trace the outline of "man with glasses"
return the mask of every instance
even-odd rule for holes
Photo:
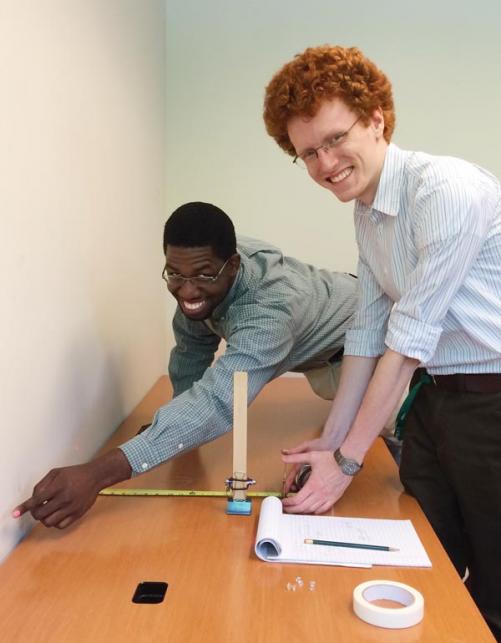
[[[47,526],[67,527],[87,511],[102,488],[147,471],[170,458],[218,437],[232,427],[233,371],[248,372],[249,404],[267,383],[287,371],[305,372],[313,388],[319,395],[332,399],[336,385],[345,334],[356,307],[356,279],[350,275],[321,270],[284,255],[270,244],[243,237],[237,240],[231,219],[216,206],[205,203],[188,203],[177,209],[166,222],[164,230],[165,267],[161,275],[178,304],[173,322],[176,344],[170,356],[169,371],[174,393],[173,400],[158,410],[151,424],[128,442],[89,463],[52,470],[35,486],[32,497],[13,510],[16,517],[27,511]],[[221,339],[227,342],[226,351],[212,364]]]
[[[325,46],[308,49],[281,68],[266,88],[264,118],[268,133],[315,181],[343,202],[355,200],[355,223],[359,257],[360,296],[357,313],[346,338],[340,385],[321,438],[286,451],[284,462],[312,465],[309,481],[296,496],[283,500],[288,512],[324,512],[338,500],[362,466],[364,457],[411,377],[414,401],[406,420],[400,475],[405,488],[417,498],[461,576],[468,566],[470,590],[495,635],[501,640],[501,600],[499,595],[501,524],[501,191],[499,181],[489,173],[463,160],[405,151],[390,143],[395,123],[391,84],[386,76],[356,48]]]

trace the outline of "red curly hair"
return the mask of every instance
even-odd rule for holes
[[[298,115],[311,117],[315,115],[323,101],[338,98],[342,99],[355,113],[359,114],[363,123],[367,125],[374,110],[381,108],[384,118],[384,138],[389,143],[395,126],[395,117],[391,83],[382,71],[357,48],[325,45],[306,49],[302,54],[298,54],[276,73],[266,88],[263,115],[268,134],[273,137],[279,146],[289,154],[293,156],[296,152],[288,136],[287,125],[291,118]]]

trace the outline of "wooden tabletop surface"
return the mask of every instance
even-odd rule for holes
[[[100,497],[85,517],[66,531],[49,530],[38,524],[0,567],[0,604],[1,640],[7,643],[140,643],[150,641],[240,643],[351,642],[486,642],[494,639],[414,499],[402,492],[396,467],[383,442],[378,440],[368,455],[362,474],[357,476],[335,508],[335,515],[381,518],[411,519],[433,564],[431,569],[382,567],[369,569],[266,563],[257,559],[253,551],[260,501],[253,500],[253,516],[227,516],[225,498]],[[330,405],[314,396],[303,378],[280,378],[266,387],[248,411],[249,475],[258,480],[254,490],[280,490],[283,469],[278,450],[318,434]],[[222,490],[232,467],[231,433],[121,486],[134,487]],[[419,625],[403,630],[381,629],[362,622],[352,611],[352,591],[357,584],[372,579],[396,580],[411,585],[425,596],[425,618]],[[163,376],[115,434],[106,447],[115,446],[134,434],[171,395],[169,380]],[[165,599],[161,604],[137,604],[130,602],[137,584],[143,581],[166,581],[169,585]],[[292,593],[285,587],[299,575],[305,580],[305,587]],[[316,581],[315,592],[305,588],[310,580]]]

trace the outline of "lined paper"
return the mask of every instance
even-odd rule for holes
[[[268,497],[262,502],[255,548],[257,556],[263,560],[271,562],[287,562],[366,567],[376,565],[416,567],[431,567],[431,562],[410,520],[369,519],[323,516],[296,515],[283,513],[281,501],[275,497]],[[396,552],[377,551],[308,544],[303,543],[305,538],[387,546],[398,548]]]

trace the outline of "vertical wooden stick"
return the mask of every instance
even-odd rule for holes
[[[247,398],[248,378],[246,372],[234,372],[233,385],[233,478],[240,480],[247,480]],[[246,488],[233,490],[233,498],[236,500],[246,500]]]

